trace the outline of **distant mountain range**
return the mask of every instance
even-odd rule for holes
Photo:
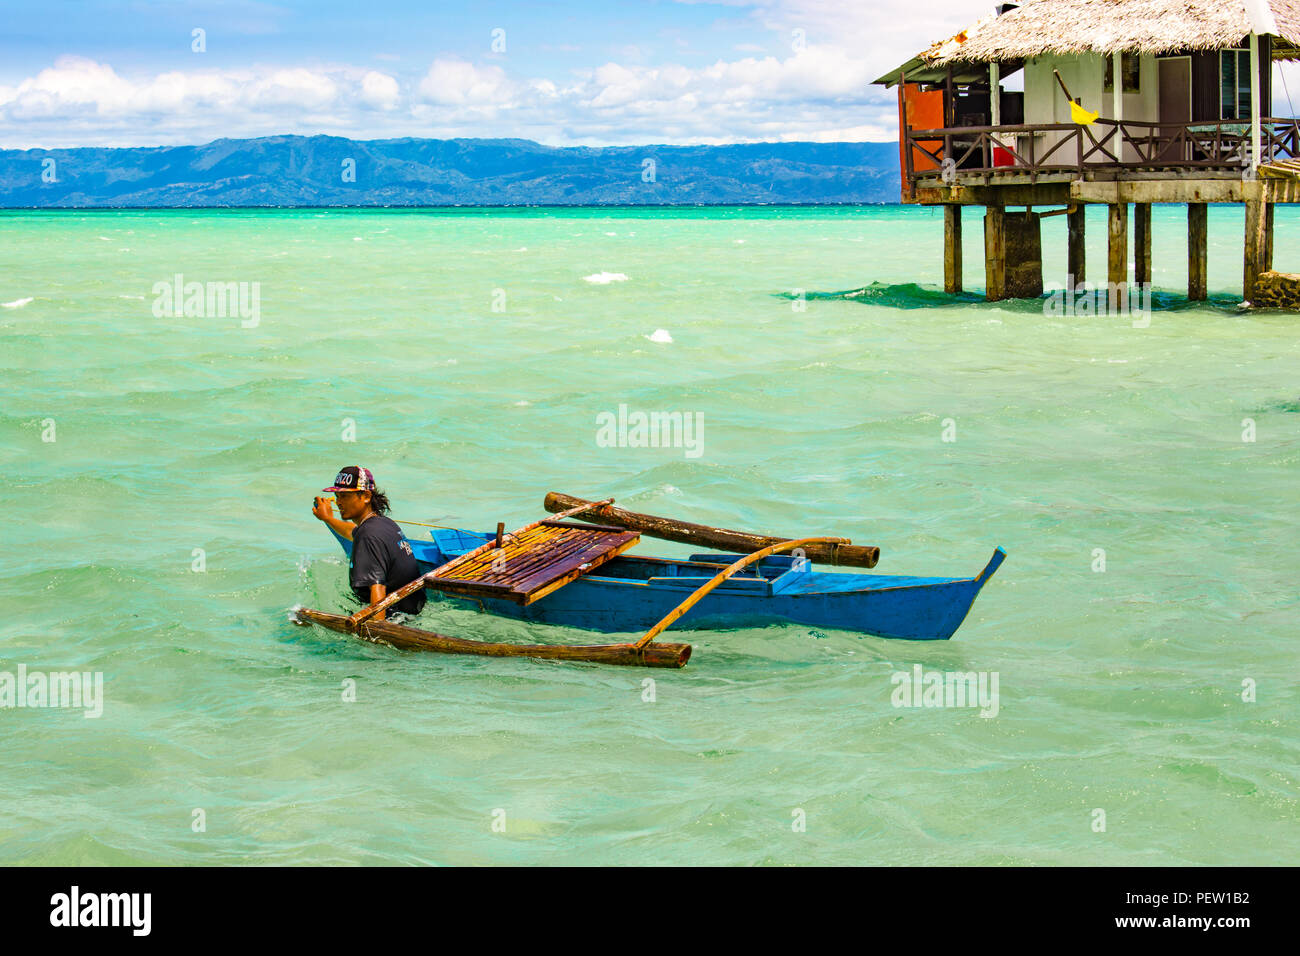
[[[202,146],[0,150],[0,207],[150,207],[614,204],[847,203],[898,202],[899,196],[898,148],[895,143],[772,143],[714,146],[550,147],[520,139],[402,139],[359,141],[329,136],[277,136],[251,139],[220,139]]]

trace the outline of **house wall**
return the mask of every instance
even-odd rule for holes
[[[1107,118],[1114,118],[1113,93],[1104,90],[1106,58],[1100,55],[1046,56],[1030,59],[1025,66],[1025,124],[1071,123],[1069,105],[1052,72],[1057,70],[1071,93],[1087,109]],[[1123,94],[1122,119],[1154,122],[1158,120],[1159,98],[1157,65],[1155,56],[1143,55],[1140,60],[1139,91]],[[1036,155],[1042,156],[1057,141],[1071,134],[1065,133],[1046,133],[1041,136],[1035,148]],[[1077,153],[1071,145],[1063,147],[1050,157],[1049,162],[1077,163]],[[1132,147],[1126,147],[1125,161],[1138,159]],[[1089,161],[1108,162],[1107,158],[1098,151]],[[1099,128],[1093,131],[1099,140],[1106,130]]]
[[[1029,60],[1025,66],[1025,123],[1070,123],[1069,107],[1051,71],[1058,70],[1073,94],[1080,99],[1085,107],[1107,118],[1114,118],[1112,94],[1104,91],[1105,58],[1097,54],[1072,57],[1045,56]],[[1169,55],[1190,55],[1192,66],[1192,118],[1198,122],[1212,122],[1219,119],[1220,78],[1219,69],[1219,51],[1211,50]],[[1123,119],[1158,122],[1159,102],[1158,58],[1143,54],[1140,67],[1140,92],[1124,94]],[[1260,97],[1262,113],[1267,116],[1271,99],[1271,37],[1262,37],[1260,43]]]

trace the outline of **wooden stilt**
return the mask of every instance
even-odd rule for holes
[[[1274,210],[1274,202],[1265,202],[1265,240],[1262,261],[1263,271],[1271,271],[1273,267]]]
[[[1005,223],[1005,210],[999,206],[988,206],[984,222],[986,279],[986,300],[997,301],[1006,298]]]
[[[944,204],[944,283],[945,293],[958,294],[962,292],[962,223],[961,216],[962,210],[960,204]]]
[[[1256,281],[1262,268],[1266,244],[1266,219],[1265,204],[1257,199],[1248,199],[1245,203],[1245,224],[1242,298],[1249,302],[1254,294]]]
[[[1108,228],[1108,284],[1109,288],[1108,305],[1112,312],[1123,311],[1127,301],[1128,263],[1128,203],[1113,203],[1109,205]]]
[[[1005,274],[1003,291],[1006,298],[1037,298],[1043,294],[1040,215],[1027,209],[1018,213],[1005,212],[1003,219],[1003,237]]]
[[[1204,301],[1207,297],[1207,203],[1189,203],[1187,207],[1188,215],[1188,299],[1194,301]]]
[[[1134,265],[1134,280],[1140,287],[1151,284],[1152,278],[1152,224],[1151,219],[1152,205],[1148,203],[1135,203],[1134,208],[1135,217],[1134,226],[1135,258]]]
[[[1085,242],[1085,205],[1080,204],[1072,211],[1067,213],[1068,238],[1067,289],[1072,292],[1085,281],[1086,265]]]

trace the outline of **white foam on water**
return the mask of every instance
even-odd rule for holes
[[[606,284],[617,281],[627,281],[628,275],[621,273],[614,273],[602,271],[594,274],[583,277],[585,281],[591,282],[597,284]]]
[[[0,307],[9,308],[20,308],[35,300],[33,297],[26,297],[5,303],[0,303]]]
[[[674,341],[671,335],[666,329],[657,329],[652,334],[643,336],[652,342],[666,344],[670,344]]]

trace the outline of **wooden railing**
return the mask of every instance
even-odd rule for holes
[[[1249,163],[1251,144],[1250,124],[1232,121],[1166,124],[1137,121],[1118,121],[1100,118],[1088,126],[1071,123],[957,127],[923,130],[905,129],[904,173],[908,183],[930,185],[971,175],[1029,173],[1033,182],[1039,174],[1072,172],[1081,177],[1085,173],[1106,170],[1240,170]],[[1261,162],[1300,157],[1300,120],[1271,118],[1262,121]],[[918,157],[927,157],[933,168],[915,169]]]

